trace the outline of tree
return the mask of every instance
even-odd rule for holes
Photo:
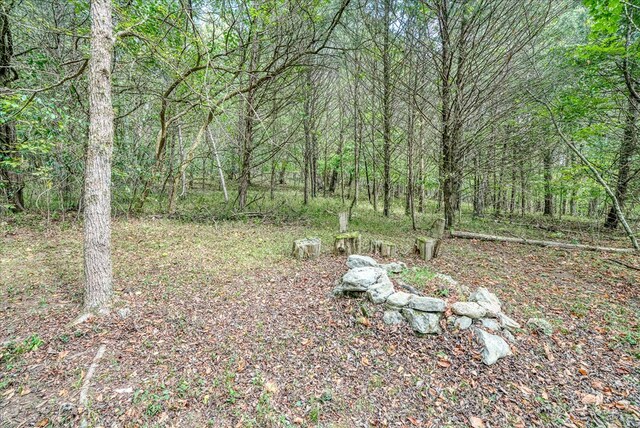
[[[112,53],[114,44],[110,0],[91,0],[91,56],[89,62],[89,139],[86,152],[84,196],[84,255],[85,289],[84,304],[86,312],[98,312],[108,308],[112,295],[111,228],[111,162],[114,133],[114,115],[111,96],[111,79]]]

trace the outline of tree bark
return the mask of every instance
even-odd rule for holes
[[[615,193],[621,208],[625,205],[628,184],[630,180],[630,173],[631,161],[636,149],[637,139],[638,101],[633,97],[629,95],[624,134],[619,153],[618,170],[618,175]],[[615,206],[612,205],[605,220],[604,227],[610,229],[616,229],[618,225],[619,220]]]
[[[111,96],[111,75],[113,42],[111,0],[92,0],[91,5],[91,56],[89,62],[89,109],[90,113],[89,136],[86,158],[84,196],[85,205],[84,212],[84,255],[85,289],[84,304],[86,312],[100,311],[108,307],[112,296],[111,227],[110,207],[111,199],[111,159],[113,147],[114,117]]]
[[[2,161],[16,161],[18,157],[17,146],[17,138],[15,120],[10,120],[0,125],[0,184],[3,184],[5,197],[12,211],[17,212],[24,210],[24,197],[23,193],[24,185],[24,181],[22,175],[13,167],[4,167]],[[7,88],[10,83],[18,79],[18,74],[11,64],[13,56],[13,41],[8,14],[10,5],[0,1],[0,88]]]

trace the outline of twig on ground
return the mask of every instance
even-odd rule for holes
[[[100,360],[104,354],[106,350],[106,344],[101,344],[93,360],[91,365],[88,370],[86,375],[80,393],[79,405],[86,411],[86,409],[88,402],[88,392],[91,380],[98,366]],[[87,422],[86,417],[83,417],[81,424],[81,427],[87,427]]]

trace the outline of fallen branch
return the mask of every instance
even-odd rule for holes
[[[88,392],[90,384],[91,379],[97,369],[100,360],[104,354],[106,348],[106,344],[101,344],[93,360],[91,365],[88,370],[83,383],[80,393],[79,403],[84,410],[85,415],[88,402]],[[81,424],[81,427],[86,427],[87,425],[86,417],[83,417]]]
[[[619,260],[613,259],[606,259],[607,262],[618,264],[625,267],[633,270],[640,271],[640,267],[637,267],[633,265],[628,264]]]
[[[475,239],[487,241],[509,242],[516,243],[567,249],[576,249],[594,251],[599,251],[621,253],[635,253],[636,251],[630,248],[620,248],[604,247],[580,244],[573,244],[553,241],[533,240],[522,238],[508,237],[475,233],[460,231],[452,231],[450,235],[451,237],[467,239]]]

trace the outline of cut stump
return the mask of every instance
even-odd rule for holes
[[[397,249],[396,244],[380,240],[371,240],[369,247],[370,252],[374,254],[378,254],[383,257],[395,257],[397,253]]]
[[[335,235],[334,240],[334,253],[341,255],[349,255],[356,254],[360,252],[361,236],[359,232],[351,232],[349,233],[342,233]]]
[[[422,260],[428,261],[437,256],[436,252],[437,240],[431,238],[425,237],[417,237],[415,243],[414,252],[419,255]]]
[[[292,256],[299,260],[303,260],[315,258],[320,255],[321,247],[321,240],[318,238],[309,238],[307,239],[295,240],[293,244]]]

